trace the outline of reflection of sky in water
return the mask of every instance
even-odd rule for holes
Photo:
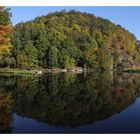
[[[119,75],[107,73],[98,73],[76,74],[67,73],[63,74],[47,74],[46,76],[36,77],[14,76],[0,76],[0,96],[3,97],[0,101],[0,105],[4,107],[0,115],[0,132],[8,133],[12,132],[13,133],[92,133],[135,132],[140,132],[140,125],[139,121],[140,115],[139,109],[140,103],[140,99],[137,97],[140,96],[140,75],[133,75],[127,74]]]
[[[105,133],[118,132],[127,133],[132,132],[136,133],[140,132],[140,98],[138,98],[135,102],[135,103],[129,106],[129,107],[109,118],[101,121],[95,122],[95,124],[87,125],[72,129],[68,128],[66,129],[59,127],[49,126],[48,124],[44,124],[31,119],[25,118],[23,118],[15,114],[14,115],[14,121],[12,125],[13,127],[13,133],[85,133]]]

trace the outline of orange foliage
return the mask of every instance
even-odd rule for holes
[[[0,24],[0,59],[1,59],[3,55],[11,53],[10,52],[11,47],[9,35],[11,32],[12,31],[12,27],[10,23],[8,24],[10,25],[4,25]],[[5,7],[4,6],[0,6],[0,12],[4,12],[3,13],[5,12]],[[0,15],[3,16],[5,15]]]

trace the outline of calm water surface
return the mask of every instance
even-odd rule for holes
[[[48,74],[44,76],[35,77],[29,76],[13,76],[1,75],[0,78],[0,132],[3,133],[140,133],[140,74],[124,74],[98,73],[85,73],[81,74],[63,73],[58,74]]]

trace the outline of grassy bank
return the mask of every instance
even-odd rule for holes
[[[18,74],[22,75],[20,74],[25,75],[23,74],[28,75],[34,75],[39,74],[38,71],[32,70],[20,69],[14,68],[16,69],[10,68],[0,68],[0,74]]]
[[[64,71],[64,69],[48,69],[34,70],[21,69],[17,68],[0,68],[0,74],[7,74],[22,75],[38,75],[47,73],[51,72],[52,73],[59,73]],[[140,67],[136,67],[138,68],[127,68],[123,70],[123,72],[134,73],[140,73]],[[80,73],[84,72],[84,70],[80,71],[76,71],[68,70],[64,72]],[[87,72],[92,72],[92,70],[87,70]]]
[[[22,75],[20,74],[25,75],[37,75],[51,73],[55,73],[68,72],[77,73],[81,73],[85,71],[85,70],[81,68],[82,69],[74,69],[76,68],[70,69],[62,69],[56,68],[58,69],[54,68],[56,69],[42,69],[44,68],[35,69],[31,70],[33,69],[27,69],[13,68],[0,68],[0,74],[11,74],[20,75],[18,74]],[[90,69],[85,72],[92,72],[92,70]]]
[[[135,67],[137,68],[128,68],[123,70],[124,72],[135,73],[140,73],[140,67]]]

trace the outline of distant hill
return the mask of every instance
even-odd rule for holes
[[[13,48],[11,57],[13,61],[12,66],[15,67],[37,67],[39,66],[45,68],[71,68],[76,67],[89,68],[103,70],[123,68],[138,66],[140,61],[140,53],[136,37],[130,32],[119,25],[114,24],[108,20],[100,17],[97,17],[92,14],[78,12],[73,10],[68,12],[64,10],[60,12],[49,13],[48,15],[35,18],[34,20],[22,23],[17,24],[14,28],[12,36],[11,35]]]

